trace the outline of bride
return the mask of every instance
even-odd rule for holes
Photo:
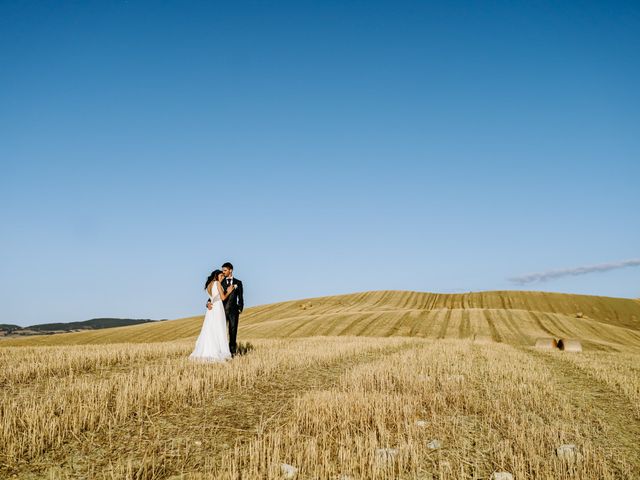
[[[232,292],[236,285],[229,286],[226,293],[220,284],[225,275],[219,270],[215,270],[207,279],[205,286],[211,300],[212,308],[206,311],[203,324],[195,345],[193,352],[189,355],[189,359],[207,362],[222,362],[232,357],[230,351],[227,338],[226,325],[226,317],[223,302]]]

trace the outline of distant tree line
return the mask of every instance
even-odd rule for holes
[[[0,332],[7,334],[18,334],[21,332],[36,332],[40,333],[55,332],[62,332],[83,329],[100,329],[124,326],[159,321],[163,320],[139,319],[105,318],[95,318],[89,320],[76,322],[60,323],[53,323],[41,324],[24,327],[12,324],[0,324]]]

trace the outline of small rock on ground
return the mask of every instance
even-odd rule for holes
[[[382,461],[393,460],[398,453],[398,449],[394,448],[378,448],[376,451],[376,458],[378,461]]]
[[[442,443],[440,440],[434,439],[427,444],[427,447],[432,450],[434,450],[442,448]]]
[[[285,478],[289,479],[293,479],[297,475],[298,469],[295,467],[291,465],[287,464],[281,464],[281,471],[284,477]]]
[[[566,444],[562,445],[556,449],[556,455],[562,460],[568,463],[572,464],[578,462],[582,460],[582,456],[578,449],[576,445],[572,444]]]
[[[514,478],[512,474],[508,472],[495,472],[491,475],[490,480],[514,480]]]

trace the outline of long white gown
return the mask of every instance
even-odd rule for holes
[[[212,310],[207,309],[205,315],[201,331],[197,339],[193,352],[189,355],[189,359],[204,362],[221,362],[231,358],[227,335],[225,310],[218,289],[218,281],[215,281],[212,287],[213,295],[209,294],[212,304]]]

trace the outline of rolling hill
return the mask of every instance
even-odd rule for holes
[[[640,302],[630,299],[515,291],[450,294],[380,291],[285,302],[246,309],[240,324],[241,354],[226,363],[201,364],[188,358],[202,324],[202,316],[99,330],[0,340],[0,346],[22,345],[26,348],[0,348],[0,413],[0,478],[138,478],[208,478],[217,479],[258,478],[282,480],[282,464],[300,470],[299,478],[493,478],[496,471],[510,472],[514,478],[640,479]],[[538,336],[578,337],[585,348],[581,354],[531,347]]]
[[[400,291],[375,291],[278,303],[247,308],[240,319],[239,339],[304,337],[313,336],[412,336],[424,338],[481,338],[514,345],[532,345],[536,337],[545,336],[579,338],[588,350],[640,350],[640,302],[632,299],[540,292],[512,291],[496,291],[456,294],[441,294]],[[37,337],[2,339],[0,346],[21,345],[55,345],[162,342],[195,337],[201,329],[202,315],[181,319],[100,330]]]

